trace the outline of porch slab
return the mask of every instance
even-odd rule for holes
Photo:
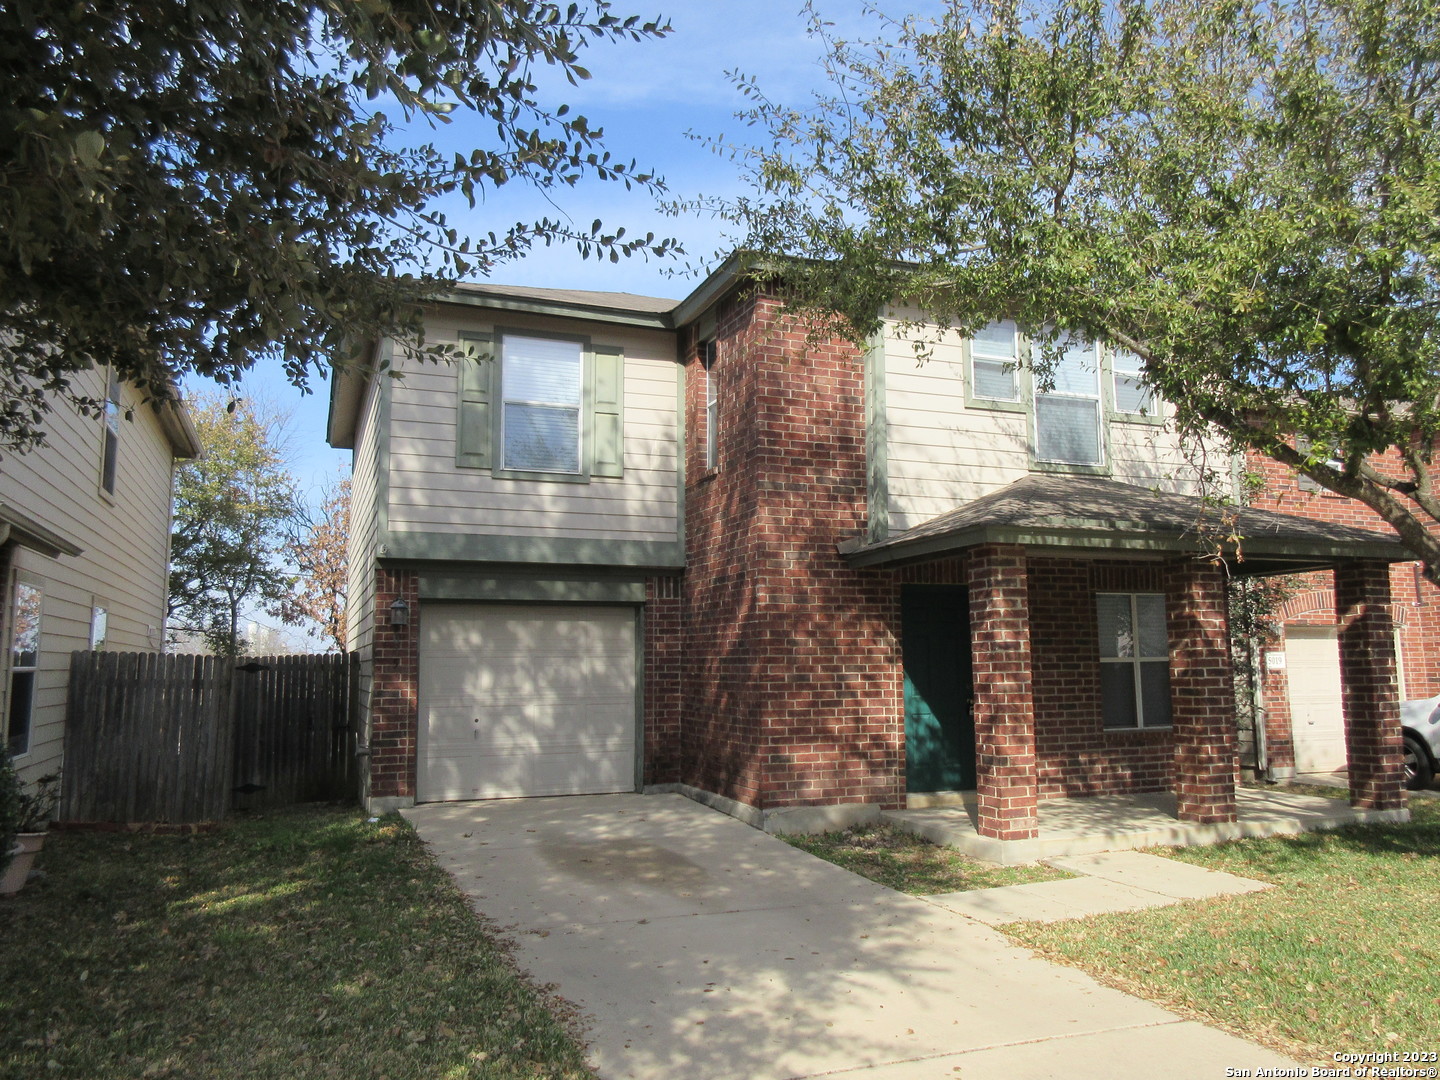
[[[1149,793],[1046,800],[1038,806],[1038,838],[1004,842],[979,835],[976,828],[976,811],[973,805],[920,808],[884,812],[883,819],[935,843],[950,846],[975,858],[1004,865],[1026,864],[1063,857],[1158,846],[1191,846],[1244,838],[1294,834],[1360,823],[1409,821],[1409,810],[1359,811],[1340,800],[1257,788],[1237,789],[1237,822],[1206,825],[1181,822],[1176,815],[1176,799],[1172,793]]]

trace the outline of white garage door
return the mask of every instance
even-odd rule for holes
[[[1302,772],[1330,772],[1346,765],[1346,756],[1337,627],[1289,627],[1286,632],[1285,646],[1296,770]]]
[[[421,616],[418,800],[435,801],[630,791],[634,789],[636,714],[634,614],[631,609],[555,606],[485,605],[426,605]]]

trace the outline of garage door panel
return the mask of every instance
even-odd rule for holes
[[[1341,768],[1346,764],[1345,732],[1339,659],[1338,630],[1333,627],[1292,627],[1287,632],[1285,649],[1296,769],[1302,772],[1326,772]]]
[[[503,605],[428,606],[422,616],[419,796],[421,801],[633,791],[636,724],[634,616],[624,608],[570,608]]]

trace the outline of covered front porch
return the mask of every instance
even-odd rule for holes
[[[1207,844],[1242,838],[1290,835],[1360,823],[1408,821],[1408,808],[1362,809],[1339,799],[1265,787],[1242,786],[1235,789],[1235,815],[1232,821],[1203,823],[1179,819],[1176,796],[1170,791],[1038,800],[1036,836],[1027,839],[1001,840],[981,834],[976,797],[972,792],[948,803],[882,812],[882,819],[932,842],[950,846],[973,858],[1008,865],[1104,851]]]
[[[955,601],[946,600],[964,632],[950,648],[966,683],[947,697],[969,699],[938,741],[911,729],[909,648],[906,661],[908,793],[918,794],[910,746],[947,741],[957,788],[974,788],[968,811],[948,810],[960,846],[983,847],[994,862],[1029,861],[1048,839],[1094,838],[1066,852],[1227,839],[1257,828],[1289,833],[1358,819],[1346,808],[1313,803],[1304,812],[1238,791],[1237,724],[1225,588],[1227,577],[1291,573],[1324,567],[1335,571],[1352,811],[1404,815],[1394,631],[1390,605],[1388,563],[1407,557],[1398,542],[1379,533],[1245,508],[1217,509],[1198,499],[1090,477],[1045,475],[1029,477],[923,524],[875,542],[841,547],[853,567],[894,571],[903,593],[953,581]],[[902,639],[921,633],[922,621],[902,618]],[[1148,824],[1111,828],[1139,814]]]

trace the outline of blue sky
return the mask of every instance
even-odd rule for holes
[[[742,190],[735,165],[686,135],[755,137],[733,117],[746,103],[725,72],[737,70],[756,77],[769,97],[797,105],[823,83],[820,42],[808,38],[800,0],[665,0],[655,10],[616,0],[614,13],[669,18],[675,32],[663,39],[631,43],[595,43],[580,59],[594,77],[576,89],[557,79],[548,99],[566,103],[605,130],[605,144],[614,156],[662,174],[675,197],[731,194]],[[698,283],[695,277],[674,276],[687,263],[705,263],[724,239],[716,222],[663,216],[648,193],[597,181],[558,193],[553,206],[532,190],[512,186],[492,193],[472,211],[463,203],[448,212],[453,226],[478,233],[541,216],[568,218],[584,230],[598,217],[610,228],[623,224],[629,234],[675,236],[686,247],[687,258],[671,261],[628,259],[617,264],[580,258],[571,246],[544,247],[522,260],[502,267],[489,279],[500,283],[632,292],[682,298]],[[303,490],[311,494],[348,465],[349,453],[330,450],[323,441],[329,388],[321,383],[303,398],[273,365],[255,369],[239,391],[269,399],[292,411],[292,466]],[[825,16],[851,37],[877,26],[856,0],[821,0]],[[477,145],[486,135],[473,120],[457,113],[455,121],[422,139],[457,149]]]

